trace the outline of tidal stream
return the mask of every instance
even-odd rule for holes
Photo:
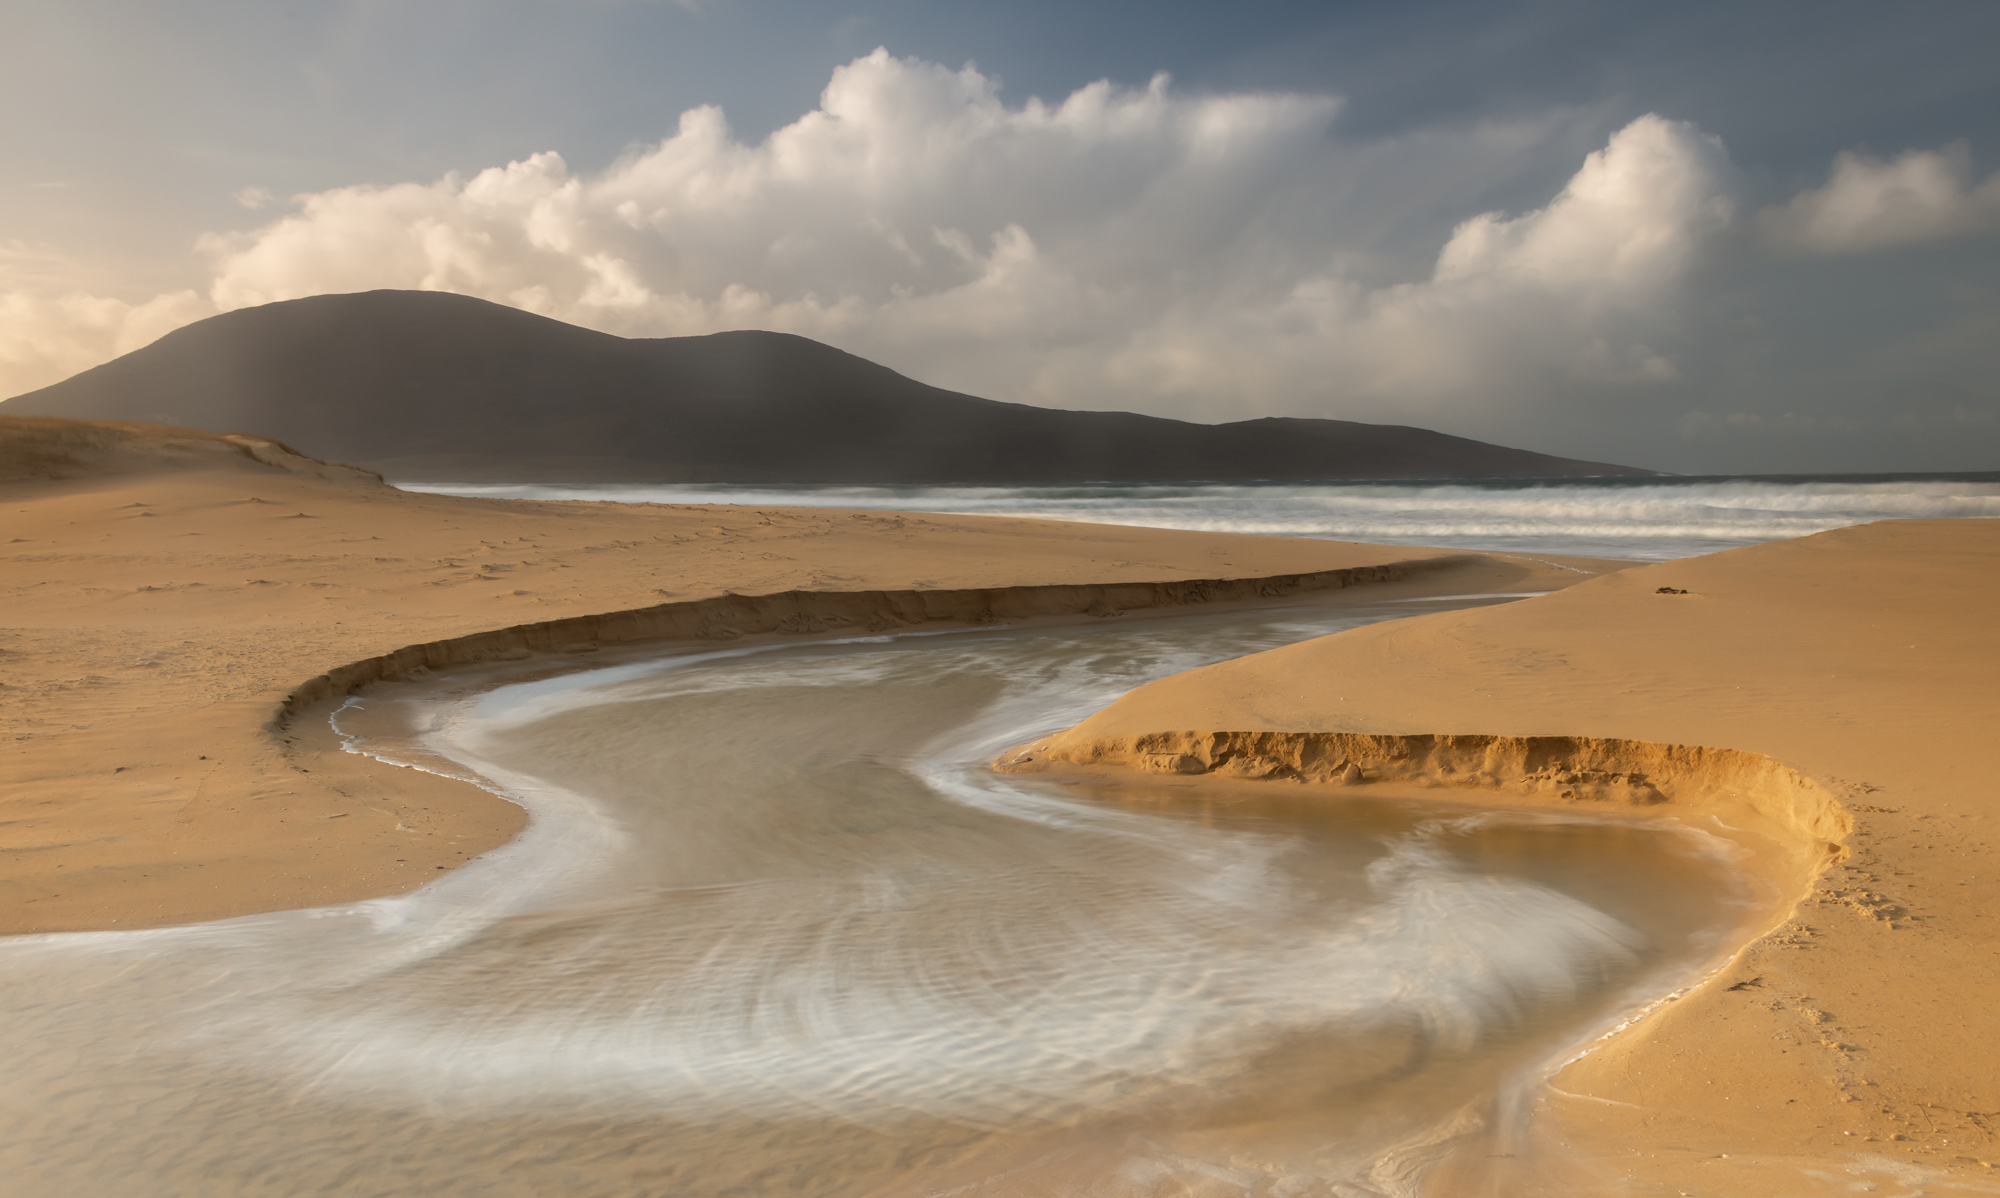
[[[1003,749],[1069,724],[1146,679],[1346,627],[1447,606],[1428,602],[627,654],[493,666],[373,689],[333,716],[355,750],[476,780],[528,806],[532,823],[519,839],[405,897],[151,931],[54,935],[2,940],[0,1171],[15,1196],[450,1195],[1346,1195],[1407,1193],[1425,1165],[1476,1126],[1502,1126],[1550,1065],[1709,966],[1738,938],[1754,899],[1729,842],[1662,818],[1484,810],[1449,793],[1166,778],[1113,786],[994,774],[986,764]]]

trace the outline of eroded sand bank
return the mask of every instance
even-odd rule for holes
[[[431,664],[500,656],[589,651],[596,642],[649,638],[797,637],[845,629],[1099,615],[1303,591],[1384,599],[1426,594],[1551,590],[1587,576],[1573,567],[1513,556],[1005,519],[821,510],[516,502],[405,494],[364,473],[302,459],[259,437],[0,416],[0,590],[7,618],[0,634],[0,831],[0,933],[156,926],[407,892],[516,834],[521,810],[470,786],[341,753],[321,721],[284,717],[352,686]]]
[[[1078,721],[1146,679],[1394,614],[1374,604],[1284,604],[1253,609],[828,639],[613,648],[556,674],[546,659],[479,663],[361,692],[336,717],[365,750],[487,780],[534,813],[522,836],[415,893],[336,907],[137,932],[0,938],[7,1176],[13,1194],[108,1198],[330,1192],[523,1198],[552,1193],[918,1198],[948,1193],[1415,1198],[1405,1180],[1450,1147],[1457,1112],[1650,999],[1684,984],[1748,934],[1741,917],[1755,894],[1719,838],[1645,815],[1489,812],[1378,784],[1331,801],[1308,789],[1151,774],[1134,786],[1082,789],[985,768],[1006,746]]]
[[[1373,626],[1196,670],[1142,687],[1068,732],[1030,748],[1014,769],[1054,762],[1337,784],[1385,777],[1424,780],[1504,803],[1640,803],[1690,820],[1762,825],[1790,846],[1780,873],[1796,880],[1797,907],[1711,979],[1563,1069],[1544,1093],[1529,1138],[1432,1178],[1437,1193],[1834,1193],[1895,1184],[1914,1192],[1998,1193],[2000,1106],[2000,802],[1987,749],[2000,722],[2000,632],[1995,626],[2000,524],[1992,521],[1887,522],[1615,573],[1536,600]]]

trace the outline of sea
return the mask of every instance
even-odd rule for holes
[[[366,689],[323,717],[354,753],[467,780],[528,809],[521,836],[403,896],[169,928],[0,938],[0,1150],[9,1198],[226,1198],[307,1193],[509,1198],[546,1194],[888,1198],[984,1193],[1255,1198],[1414,1198],[1438,1161],[1475,1161],[1480,1192],[1522,1192],[1548,1169],[1596,1168],[1535,1131],[1532,1114],[1552,1070],[1713,970],[1784,905],[1729,828],[1677,821],[1658,809],[1510,811],[1389,782],[1336,791],[1146,774],[1116,784],[997,773],[988,763],[1156,678],[1308,638],[1508,597],[1404,603],[1349,601],[1117,620],[765,643],[636,646],[469,665]],[[2000,516],[1998,474],[1968,475],[1034,488],[411,486],[412,490],[623,502],[838,506],[997,514],[1567,555],[1663,560],[1884,518]],[[1564,1192],[1612,1192],[1617,1179],[1590,1175]],[[444,829],[396,827],[414,845]]]
[[[399,483],[405,490],[494,497],[674,504],[734,504],[749,507],[802,506],[1024,516],[1150,527],[1647,561],[1681,558],[1884,519],[2000,518],[2000,471],[1968,473],[1874,474],[1202,484],[942,487],[938,486]]]

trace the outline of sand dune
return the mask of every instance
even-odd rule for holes
[[[0,733],[10,745],[0,767],[0,846],[6,853],[4,932],[160,925],[408,891],[515,834],[520,810],[473,788],[339,753],[321,719],[288,719],[303,705],[422,662],[587,650],[600,639],[785,637],[841,628],[1098,614],[1296,589],[1374,597],[1552,588],[1585,576],[1528,559],[1313,541],[1118,528],[1061,522],[820,510],[515,502],[405,494],[360,471],[326,466],[260,437],[0,416],[0,493],[7,625],[0,635]]]
[[[988,400],[927,386],[866,360],[798,336],[752,331],[679,338],[626,340],[484,301],[447,293],[378,291],[286,301],[212,317],[66,381],[7,401],[7,413],[251,429],[411,481],[610,481],[943,483],[1569,476],[1646,474],[1633,468],[1559,458],[1414,428],[1316,419],[1267,419],[1206,426],[1128,413],[1060,411]]]
[[[1763,830],[1790,848],[1772,866],[1798,899],[1774,928],[1695,992],[1666,1006],[1556,1076],[1537,1119],[1540,1155],[1497,1183],[1505,1193],[1684,1192],[1743,1194],[1813,1192],[1827,1179],[1875,1183],[1990,1177],[2000,1096],[2000,844],[1988,746],[2000,721],[2000,632],[1992,620],[2000,563],[2000,522],[1883,522],[1622,572],[1522,603],[1369,627],[1193,671],[1145,686],[1026,756],[1064,762],[1340,782],[1415,777],[1508,804],[1629,805]]]

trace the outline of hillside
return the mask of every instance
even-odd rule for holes
[[[1128,413],[1042,409],[948,392],[801,336],[751,331],[662,339],[623,339],[465,296],[432,292],[375,291],[286,301],[212,317],[60,383],[5,401],[4,413],[168,424],[277,437],[319,457],[363,464],[398,479],[441,481],[684,481],[764,483],[1030,483],[1635,475],[1648,471],[1553,457],[1413,428],[1328,420],[1273,418],[1210,426]]]

